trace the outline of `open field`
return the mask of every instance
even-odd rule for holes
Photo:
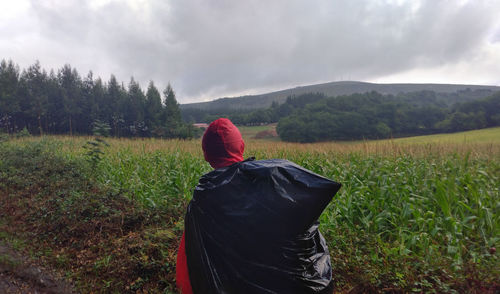
[[[495,128],[491,128],[476,130],[455,133],[445,134],[441,134],[403,138],[394,139],[395,142],[402,143],[420,143],[424,144],[433,143],[500,143],[500,126]]]
[[[283,142],[272,139],[254,139],[257,133],[273,129],[275,125],[267,125],[263,126],[239,127],[246,143],[245,156],[256,156],[260,158],[287,158],[296,154],[310,153],[335,154],[361,153],[367,155],[386,155],[403,154],[428,156],[429,155],[441,155],[452,153],[464,154],[469,153],[473,156],[485,157],[495,157],[500,151],[500,127],[455,133],[380,140],[364,141],[345,141],[303,144]],[[106,139],[111,145],[106,152],[111,153],[122,151],[129,151],[133,153],[148,153],[156,151],[169,152],[177,152],[182,151],[202,158],[201,139],[195,140],[178,140],[144,139],[120,139],[111,138]],[[81,147],[94,137],[51,136],[50,138],[55,138],[68,156],[82,154],[86,151]],[[20,143],[38,141],[39,137],[24,137],[15,141]]]
[[[320,229],[324,234],[330,247],[335,281],[339,292],[394,291],[417,292],[470,292],[474,290],[493,293],[500,289],[500,262],[496,249],[500,244],[500,143],[498,139],[499,128],[464,134],[449,134],[441,138],[463,138],[444,142],[436,136],[414,138],[367,142],[299,144],[250,139],[248,130],[242,130],[246,137],[246,157],[289,159],[313,171],[342,183],[343,187],[322,215]],[[61,269],[86,293],[104,286],[123,292],[135,290],[150,291],[160,288],[167,294],[174,289],[173,275],[177,242],[182,231],[184,210],[199,177],[211,169],[204,161],[199,140],[190,141],[147,139],[106,139],[110,146],[97,146],[103,153],[87,155],[83,145],[93,138],[77,137],[51,137],[45,139],[27,138],[0,143],[0,204],[13,208],[0,221],[5,234],[4,239],[17,240],[31,236],[33,224],[43,233],[38,238],[55,254],[43,254],[48,263]],[[91,226],[87,237],[70,230],[61,236],[44,227],[53,222],[62,222],[72,214],[86,215],[88,203],[92,204],[93,218],[84,217],[86,227],[94,218],[100,225]],[[19,226],[23,231],[17,232],[7,228],[20,219],[13,211],[24,212],[33,223]],[[35,206],[41,213],[35,214],[26,208],[27,195],[36,194],[32,201],[46,201]],[[123,218],[135,220],[131,229]],[[115,223],[117,215],[122,215],[122,222]],[[51,171],[60,163],[62,171]],[[66,221],[80,223],[79,217]],[[88,188],[87,177],[95,186]],[[67,248],[71,241],[79,245]],[[26,245],[27,250],[38,250]]]
[[[255,139],[258,134],[266,133],[271,133],[275,136],[273,137],[268,137],[263,140],[272,141],[280,141],[280,139],[277,135],[275,131],[276,131],[276,123],[272,124],[265,125],[259,126],[238,126],[239,129],[242,135],[245,140],[250,140]]]
[[[382,143],[390,141],[397,143],[408,143],[412,144],[417,143],[423,144],[436,143],[451,143],[462,144],[473,143],[471,144],[480,143],[500,143],[500,127],[494,127],[496,128],[491,128],[453,133],[418,136],[392,139],[376,140],[368,141],[371,143],[377,142]],[[243,136],[246,140],[250,139],[254,139],[255,135],[260,132],[271,130],[276,128],[276,124],[268,124],[270,125],[256,126],[240,126],[239,128]],[[350,141],[346,142],[339,142],[337,143],[353,144],[361,143],[360,141]],[[275,138],[268,138],[264,140],[280,141],[279,137]]]

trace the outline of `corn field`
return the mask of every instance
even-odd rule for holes
[[[392,141],[376,142],[299,144],[246,140],[245,157],[254,156],[258,159],[285,158],[317,173],[341,183],[342,187],[320,218],[320,229],[328,241],[335,274],[342,274],[336,284],[376,284],[378,280],[411,290],[434,289],[438,292],[454,292],[446,283],[447,279],[464,280],[488,280],[497,283],[500,279],[500,264],[496,250],[500,241],[500,143],[437,143],[421,144],[397,143]],[[109,147],[102,146],[102,156],[94,168],[95,176],[100,183],[122,193],[146,207],[165,209],[178,216],[181,225],[183,212],[201,175],[212,169],[204,160],[199,140],[183,141],[150,139],[138,140],[108,139]],[[67,157],[85,157],[85,151],[82,147],[90,138],[57,137],[58,146]]]

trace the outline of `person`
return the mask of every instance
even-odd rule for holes
[[[178,251],[176,272],[177,286],[182,294],[205,293],[332,293],[332,272],[329,253],[324,239],[318,229],[318,217],[342,185],[305,169],[289,161],[280,159],[258,160],[251,158],[244,160],[243,156],[245,144],[240,132],[229,119],[219,118],[209,125],[202,138],[202,147],[205,160],[215,169],[201,178],[193,194],[193,198],[188,206],[185,219],[185,228]]]
[[[224,167],[239,162],[243,161],[243,156],[245,144],[240,132],[232,123],[229,119],[222,118],[214,121],[209,125],[204,134],[202,140],[202,147],[205,160],[215,169]],[[193,294],[188,272],[186,255],[185,250],[185,231],[181,239],[180,245],[178,250],[176,272],[176,280],[177,286],[182,294]]]

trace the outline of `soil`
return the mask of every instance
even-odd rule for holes
[[[33,263],[27,258],[23,256],[4,243],[0,242],[0,293],[11,294],[17,293],[28,294],[57,294],[76,293],[71,284],[58,277],[54,272],[43,268]]]

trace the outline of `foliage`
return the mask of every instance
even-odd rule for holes
[[[104,140],[98,137],[97,137],[92,141],[87,141],[83,147],[83,148],[87,150],[88,151],[84,154],[87,156],[87,161],[91,163],[91,164],[94,169],[101,160],[104,153],[102,149],[109,146],[109,144]]]
[[[127,89],[112,75],[108,83],[104,83],[100,78],[94,78],[92,71],[83,79],[75,68],[65,64],[57,73],[51,70],[49,74],[43,69],[38,61],[27,69],[20,72],[18,66],[11,61],[2,60],[0,64],[0,131],[11,134],[25,128],[31,133],[36,135],[51,134],[84,134],[89,135],[94,133],[101,136],[130,137],[166,137],[170,138],[181,137],[185,138],[194,135],[185,131],[188,127],[182,123],[174,91],[169,84],[164,93],[166,105],[162,103],[160,93],[151,81],[145,94],[138,83],[132,77]]]
[[[273,103],[270,108],[247,111],[228,111],[222,109],[202,110],[189,108],[182,111],[185,119],[210,122],[220,117],[229,117],[235,124],[249,126],[278,122],[277,132],[282,140],[294,142],[315,142],[320,141],[343,140],[376,139],[461,131],[491,127],[500,125],[500,92],[490,97],[481,96],[492,92],[479,90],[473,91],[468,90],[449,94],[428,91],[401,93],[397,95],[384,95],[374,92],[344,96],[329,97],[319,93],[311,93],[298,96],[289,96],[283,104]],[[462,103],[449,104],[453,101],[466,101]]]
[[[7,141],[9,139],[9,135],[4,133],[1,133],[0,131],[0,143]]]
[[[223,114],[227,115],[235,113],[238,110],[243,110],[248,113],[254,110],[272,107],[273,104],[283,104],[290,97],[296,97],[311,93],[320,93],[328,97],[349,96],[355,93],[365,93],[373,91],[390,95],[398,95],[402,93],[407,93],[404,95],[415,96],[415,100],[428,101],[436,99],[444,105],[451,105],[486,97],[491,95],[495,92],[500,91],[500,87],[494,86],[461,85],[455,84],[382,84],[351,81],[340,81],[327,83],[297,87],[270,93],[255,95],[251,95],[229,98],[221,98],[208,102],[192,103],[182,105],[183,116],[194,118],[196,122],[203,122],[203,114]]]
[[[344,185],[320,218],[322,231],[328,243],[334,271],[334,281],[338,290],[358,292],[461,292],[498,290],[500,260],[494,251],[500,244],[500,214],[497,202],[500,196],[500,149],[498,143],[420,144],[412,145],[398,144],[393,141],[350,144],[301,144],[254,141],[248,140],[246,155],[261,158],[286,158]],[[151,291],[154,287],[174,289],[173,273],[177,242],[182,228],[182,216],[199,177],[211,169],[203,159],[198,141],[169,140],[108,140],[111,146],[91,173],[98,186],[89,185],[83,153],[73,146],[82,146],[81,138],[63,139],[57,149],[64,151],[57,156],[49,152],[55,146],[45,148],[18,147],[15,140],[0,144],[0,171],[1,195],[12,195],[0,206],[7,211],[31,213],[26,229],[33,227],[45,237],[44,246],[54,246],[69,256],[67,264],[78,264],[72,271],[79,271],[83,293],[98,289],[114,289],[120,291]],[[25,206],[38,197],[24,198],[33,194],[43,196],[33,210]],[[64,242],[78,240],[78,253]],[[133,226],[121,225],[119,211]],[[12,202],[20,201],[16,209],[8,210]],[[91,242],[92,246],[102,243],[101,247],[83,246],[84,242]]]
[[[439,270],[445,268],[456,277],[467,272],[471,268],[484,274],[485,268],[498,266],[498,258],[489,254],[489,249],[499,244],[500,218],[496,214],[496,200],[500,195],[495,183],[499,184],[498,165],[489,165],[487,161],[452,156],[436,159],[417,160],[407,156],[401,156],[391,160],[375,157],[363,157],[352,155],[348,157],[348,165],[334,160],[321,162],[311,157],[305,164],[310,169],[327,171],[325,175],[337,179],[344,184],[344,192],[331,203],[329,210],[323,216],[323,228],[335,250],[355,253],[347,266],[353,271],[362,271],[368,257],[371,261],[369,267],[380,268],[371,274],[377,280],[385,279],[383,275],[391,273],[401,273],[405,284],[412,285],[421,291],[427,291],[438,288],[436,282],[424,287],[414,284],[426,278],[425,275],[413,273],[403,267],[411,266],[423,272],[434,271],[443,284],[445,274]],[[349,232],[358,245],[346,243],[345,236],[341,231]],[[405,285],[395,279],[392,286],[401,287]],[[491,277],[479,275],[484,282]],[[400,264],[406,258],[408,265]],[[356,245],[355,252],[351,248]]]
[[[31,136],[31,135],[26,127],[24,128],[20,131],[14,134],[14,137],[19,138],[27,137]]]
[[[0,132],[0,143],[6,141],[10,140],[8,139],[13,139],[18,138],[16,139],[22,138],[26,138],[31,136],[31,135],[26,128],[25,128],[20,131],[13,133],[9,134],[7,133]]]
[[[99,120],[95,120],[93,123],[92,133],[96,136],[108,137],[110,133],[111,128],[109,124],[105,122],[103,122]]]
[[[179,231],[174,223],[182,216],[173,214],[173,211],[163,211],[152,209],[145,210],[137,203],[96,183],[93,179],[93,172],[81,158],[69,158],[54,151],[58,144],[47,140],[20,146],[0,144],[0,230],[5,233],[0,239],[6,236],[14,236],[31,240],[25,245],[33,255],[62,271],[75,283],[80,293],[92,293],[96,291],[103,293],[135,293],[139,290],[149,293],[173,292],[175,288],[173,282],[175,267],[175,251],[178,245]]]
[[[500,92],[490,97],[455,105],[450,109],[441,105],[435,98],[423,96],[423,100],[412,101],[413,97],[399,96],[400,97],[384,96],[375,92],[361,94],[355,94],[350,96],[330,97],[324,97],[314,102],[304,101],[308,96],[293,98],[279,108],[289,104],[293,106],[291,114],[281,118],[277,127],[277,131],[283,141],[310,142],[334,140],[342,140],[371,139],[461,131],[491,127],[500,125],[498,118],[498,109],[500,109]],[[295,100],[300,98],[299,103],[295,103],[298,107],[294,106]]]

